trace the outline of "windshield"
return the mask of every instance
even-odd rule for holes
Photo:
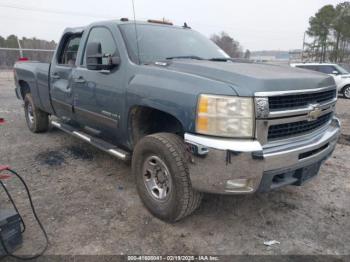
[[[192,30],[174,27],[154,25],[137,25],[138,47],[136,41],[135,24],[125,24],[119,26],[126,42],[130,58],[134,61],[138,61],[138,54],[137,47],[139,50],[140,63],[145,64],[167,59],[176,58],[210,59],[225,59],[230,58],[226,53],[210,40],[199,33]]]
[[[340,74],[344,75],[345,74],[349,74],[349,72],[344,68],[339,65],[336,65],[337,70],[341,73]]]
[[[342,68],[343,68],[348,72],[350,73],[350,64],[341,64]]]

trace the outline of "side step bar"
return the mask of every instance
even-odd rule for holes
[[[130,154],[127,152],[103,140],[89,135],[67,124],[60,123],[56,121],[51,121],[51,124],[55,127],[67,133],[83,140],[87,142],[105,152],[113,156],[125,161],[130,160]]]

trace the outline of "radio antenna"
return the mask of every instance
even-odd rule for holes
[[[138,34],[136,22],[136,16],[135,7],[134,0],[132,0],[133,11],[134,21],[135,32],[136,38],[137,54],[139,65],[140,63],[140,53],[138,39]]]

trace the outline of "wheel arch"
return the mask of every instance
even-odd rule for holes
[[[19,80],[18,83],[20,87],[20,91],[23,101],[25,97],[25,96],[27,93],[31,93],[31,88],[29,84],[29,83],[24,80]]]
[[[350,83],[345,84],[341,89],[341,92],[343,92],[345,88],[349,87],[350,85]]]
[[[144,136],[156,133],[163,132],[173,133],[179,135],[180,137],[184,137],[185,127],[184,122],[180,118],[174,114],[163,109],[145,105],[133,105],[129,110],[128,115],[127,128],[129,136],[129,140],[132,147],[134,147],[139,140]]]
[[[345,91],[346,88],[350,88],[350,83],[348,83],[344,85],[341,89],[341,94],[343,94],[345,98]]]

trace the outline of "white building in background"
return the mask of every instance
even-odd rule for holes
[[[271,56],[260,55],[256,56],[251,56],[250,59],[251,60],[255,62],[264,62],[275,61],[277,60],[276,56]]]
[[[293,50],[289,51],[262,51],[252,52],[252,54],[250,58],[250,60],[257,62],[265,62],[270,63],[287,64],[293,62],[301,62],[302,52],[302,50]]]

